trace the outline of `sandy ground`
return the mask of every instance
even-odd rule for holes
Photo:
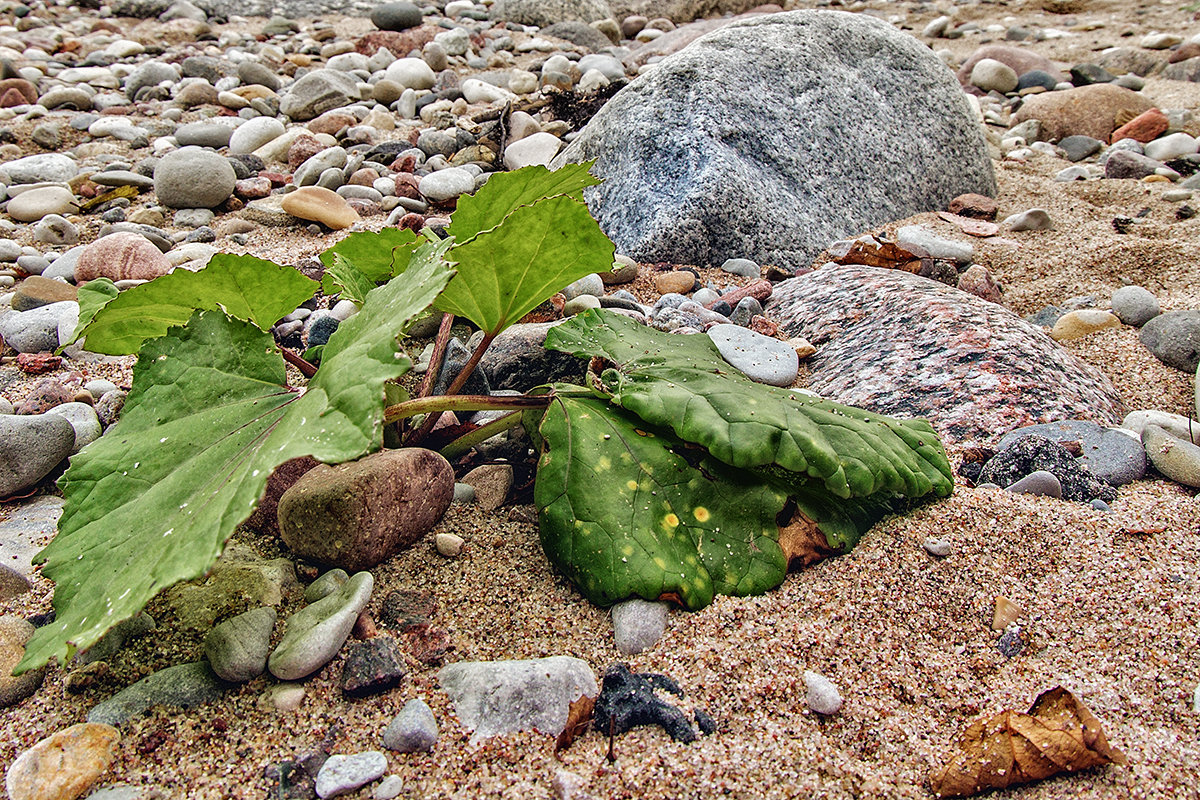
[[[431,704],[442,731],[430,755],[389,754],[390,770],[404,777],[406,797],[550,798],[556,770],[575,772],[592,798],[931,797],[927,775],[949,759],[958,735],[972,721],[1005,709],[1024,710],[1042,690],[1063,684],[1089,706],[1130,762],[1000,792],[1003,798],[1200,798],[1200,716],[1191,706],[1200,675],[1200,506],[1189,489],[1151,478],[1121,489],[1109,515],[1080,504],[958,487],[952,496],[880,523],[852,553],[791,574],[779,589],[757,598],[722,598],[698,613],[672,612],[666,635],[650,651],[626,660],[634,669],[663,672],[679,682],[691,703],[716,717],[718,731],[689,745],[674,743],[659,729],[638,729],[618,738],[610,763],[607,738],[592,731],[556,757],[552,739],[530,732],[472,746],[436,682],[436,669],[414,663],[402,686],[374,699],[344,700],[338,688],[341,656],[308,681],[300,710],[280,713],[263,701],[271,680],[258,678],[214,704],[189,712],[160,708],[127,726],[116,762],[98,786],[133,784],[159,788],[167,798],[262,798],[266,765],[324,747],[341,754],[380,748],[382,731],[406,700],[421,696]],[[1139,283],[1157,293],[1166,309],[1200,308],[1195,282],[1199,220],[1177,221],[1160,185],[1113,181],[1061,184],[1048,179],[1066,163],[1041,154],[1026,164],[997,161],[1001,217],[1036,205],[1051,211],[1057,229],[976,241],[977,259],[1004,284],[1008,306],[1022,315],[1088,293],[1106,301],[1120,284]],[[511,506],[491,514],[456,506],[423,542],[377,569],[373,614],[393,588],[431,592],[439,605],[433,622],[449,631],[451,661],[571,655],[587,660],[598,674],[618,660],[608,617],[553,574],[540,550],[531,506]],[[113,658],[111,678],[78,696],[63,691],[64,670],[53,670],[35,696],[0,713],[0,769],[39,738],[83,719],[93,705],[150,670],[200,658],[201,634],[163,627]],[[1160,364],[1126,327],[1066,345],[1109,375],[1127,406],[1190,414],[1193,394],[1191,376]],[[1068,64],[1153,30],[1200,31],[1178,4],[1095,2],[1074,18],[1076,36],[1029,46]],[[1037,2],[948,6],[960,20],[1066,28],[1068,18],[1044,13]],[[330,240],[298,232],[251,232],[245,251],[288,260],[321,251]],[[990,622],[998,594],[1020,604],[1027,648],[1014,659],[999,654]],[[810,668],[837,683],[846,702],[840,714],[824,719],[805,710],[803,673]],[[1145,92],[1165,108],[1200,109],[1200,86],[1151,80]],[[41,581],[8,610],[26,615],[48,609],[51,585]],[[433,535],[456,532],[469,543],[456,561],[435,554]],[[1128,234],[1116,234],[1110,220],[1149,207],[1148,217]],[[919,31],[940,9],[905,5],[906,24]],[[951,556],[935,561],[920,545],[930,535],[950,540]],[[273,557],[279,545],[240,533],[237,540]],[[936,41],[964,58],[981,41]],[[927,213],[914,218],[948,235],[955,229]],[[886,15],[899,4],[874,3]]]

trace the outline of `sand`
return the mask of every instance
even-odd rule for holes
[[[390,770],[405,779],[404,798],[551,798],[556,770],[570,770],[593,798],[929,798],[928,773],[948,761],[961,730],[978,718],[1007,709],[1025,710],[1041,691],[1062,684],[1091,708],[1130,766],[1098,768],[995,794],[1005,798],[1200,798],[1200,714],[1191,708],[1200,673],[1200,507],[1192,490],[1152,477],[1121,489],[1109,515],[1079,504],[958,486],[952,496],[879,523],[851,553],[790,574],[779,589],[754,598],[721,598],[700,612],[672,611],[665,636],[646,653],[623,659],[613,645],[610,618],[552,572],[539,547],[532,506],[506,506],[491,514],[458,506],[418,545],[376,569],[372,615],[391,589],[429,591],[438,602],[434,623],[449,633],[448,661],[572,655],[587,660],[599,674],[614,661],[670,675],[719,725],[716,733],[685,746],[648,727],[618,737],[610,763],[607,737],[591,731],[558,756],[549,737],[529,732],[470,745],[430,667],[413,661],[402,686],[374,698],[347,701],[338,690],[342,655],[306,682],[300,710],[280,713],[264,702],[271,679],[258,678],[216,703],[194,710],[158,709],[126,726],[117,760],[97,786],[131,784],[160,790],[163,797],[262,798],[265,766],[323,748],[339,754],[380,748],[383,728],[409,698],[427,699],[442,730],[430,755],[388,754]],[[997,161],[1000,217],[1036,206],[1049,210],[1057,228],[975,241],[977,258],[1004,286],[1007,305],[1021,315],[1091,293],[1103,308],[1114,288],[1136,282],[1157,293],[1165,309],[1200,308],[1195,279],[1200,220],[1177,221],[1160,185],[1115,181],[1063,184],[1049,179],[1065,162],[1041,154],[1026,164]],[[111,662],[111,676],[80,695],[66,694],[57,668],[33,697],[0,713],[0,769],[36,740],[83,719],[94,704],[152,670],[200,658],[201,634],[162,626],[157,634],[133,642]],[[1159,363],[1126,327],[1066,344],[1069,350],[1108,374],[1127,407],[1191,413],[1193,377]],[[1074,37],[1029,46],[1066,64],[1153,30],[1196,29],[1179,4],[1091,2]],[[244,251],[293,263],[326,247],[337,237],[266,229],[250,233]],[[957,19],[1063,27],[1065,18],[1044,13],[1037,2],[952,6]],[[998,653],[990,619],[999,594],[1019,604],[1026,649],[1011,660]],[[812,669],[834,681],[846,702],[840,713],[825,719],[805,710],[803,671]],[[1200,110],[1200,87],[1151,79],[1145,93],[1164,106]],[[6,611],[27,615],[48,610],[51,585],[42,579]],[[454,532],[468,540],[461,557],[451,560],[435,553],[433,536]],[[1110,220],[1149,207],[1149,215],[1126,235],[1116,233]],[[918,31],[939,9],[904,5],[907,26]],[[920,545],[930,535],[948,539],[952,554],[935,560]],[[275,557],[279,544],[241,533],[235,540]],[[922,222],[947,235],[959,234],[931,213],[885,226]],[[937,41],[963,59],[981,40]],[[878,2],[858,6],[895,14],[896,5]]]

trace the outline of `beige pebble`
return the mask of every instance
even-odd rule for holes
[[[271,687],[264,696],[264,705],[282,712],[290,712],[298,710],[301,705],[306,694],[306,690],[304,686],[298,683],[284,682]]]
[[[695,276],[690,272],[679,270],[675,270],[667,272],[660,273],[654,277],[655,288],[661,294],[673,293],[688,294],[694,289],[696,282]]]
[[[613,271],[600,273],[604,285],[617,285],[631,282],[637,278],[639,272],[637,263],[631,258],[619,254],[614,257]]]
[[[284,196],[281,205],[282,210],[294,217],[321,223],[332,229],[345,229],[360,220],[359,214],[337,193],[322,187],[308,186]]]
[[[1004,596],[997,596],[995,602],[995,608],[992,623],[992,630],[998,631],[1006,629],[1009,625],[1017,621],[1024,613],[1023,609],[1018,605]]]
[[[438,533],[435,538],[435,546],[438,552],[443,556],[450,558],[456,557],[460,554],[465,543],[464,539],[456,534],[448,533]]]
[[[1051,331],[1051,337],[1057,341],[1073,340],[1109,328],[1121,327],[1120,319],[1110,312],[1098,309],[1083,309],[1069,312],[1061,317],[1056,323]]]
[[[815,354],[817,349],[805,337],[796,337],[788,339],[786,343],[795,350],[799,358],[807,358]]]
[[[507,464],[486,464],[472,470],[461,478],[461,482],[470,485],[475,491],[476,502],[486,511],[491,511],[501,506],[507,498],[514,479],[512,466]]]
[[[6,788],[11,800],[72,800],[84,794],[108,768],[114,758],[116,746],[120,739],[120,732],[112,726],[94,723],[81,723],[57,732],[39,742],[19,756],[8,769],[6,776]]]
[[[23,618],[13,615],[0,616],[0,708],[6,708],[28,697],[40,687],[46,671],[45,667],[28,671],[18,676],[13,676],[12,672],[25,654],[25,645],[34,632],[34,626]]]
[[[74,195],[68,188],[57,186],[47,186],[24,192],[14,197],[8,202],[7,209],[9,216],[20,222],[34,222],[50,214],[71,214],[77,212]]]

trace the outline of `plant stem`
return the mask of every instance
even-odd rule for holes
[[[497,333],[487,333],[483,338],[479,345],[447,389],[446,394],[439,397],[444,400],[456,395],[466,383]],[[420,443],[431,431],[440,415],[431,413],[423,422],[419,429],[407,440],[406,444],[412,446]],[[439,410],[452,410],[440,406]],[[431,358],[431,368],[433,363]]]
[[[473,431],[458,438],[445,447],[440,451],[441,455],[450,460],[469,451],[472,447],[520,424],[522,416],[522,412],[517,411],[490,422]]]
[[[317,367],[303,358],[291,349],[286,347],[281,346],[280,349],[285,361],[293,365],[303,374],[305,378],[311,379],[317,373]]]
[[[432,392],[437,380],[438,375],[448,347],[454,315],[449,313],[444,313],[435,340],[434,350],[432,354],[428,368],[418,394],[419,398],[429,396]]]
[[[458,395],[454,396],[439,395],[431,397],[412,399],[384,408],[384,423],[390,423],[404,418],[427,413],[434,415],[444,411],[511,410],[548,407],[551,399],[551,395],[524,396]]]

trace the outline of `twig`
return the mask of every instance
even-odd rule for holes
[[[417,397],[426,397],[431,394],[436,383],[437,378],[448,347],[448,343],[454,318],[454,314],[444,313],[436,337],[431,360]]]
[[[311,379],[317,373],[317,367],[306,360],[289,348],[280,346],[280,349],[285,361],[294,366],[300,371],[305,378]]]

